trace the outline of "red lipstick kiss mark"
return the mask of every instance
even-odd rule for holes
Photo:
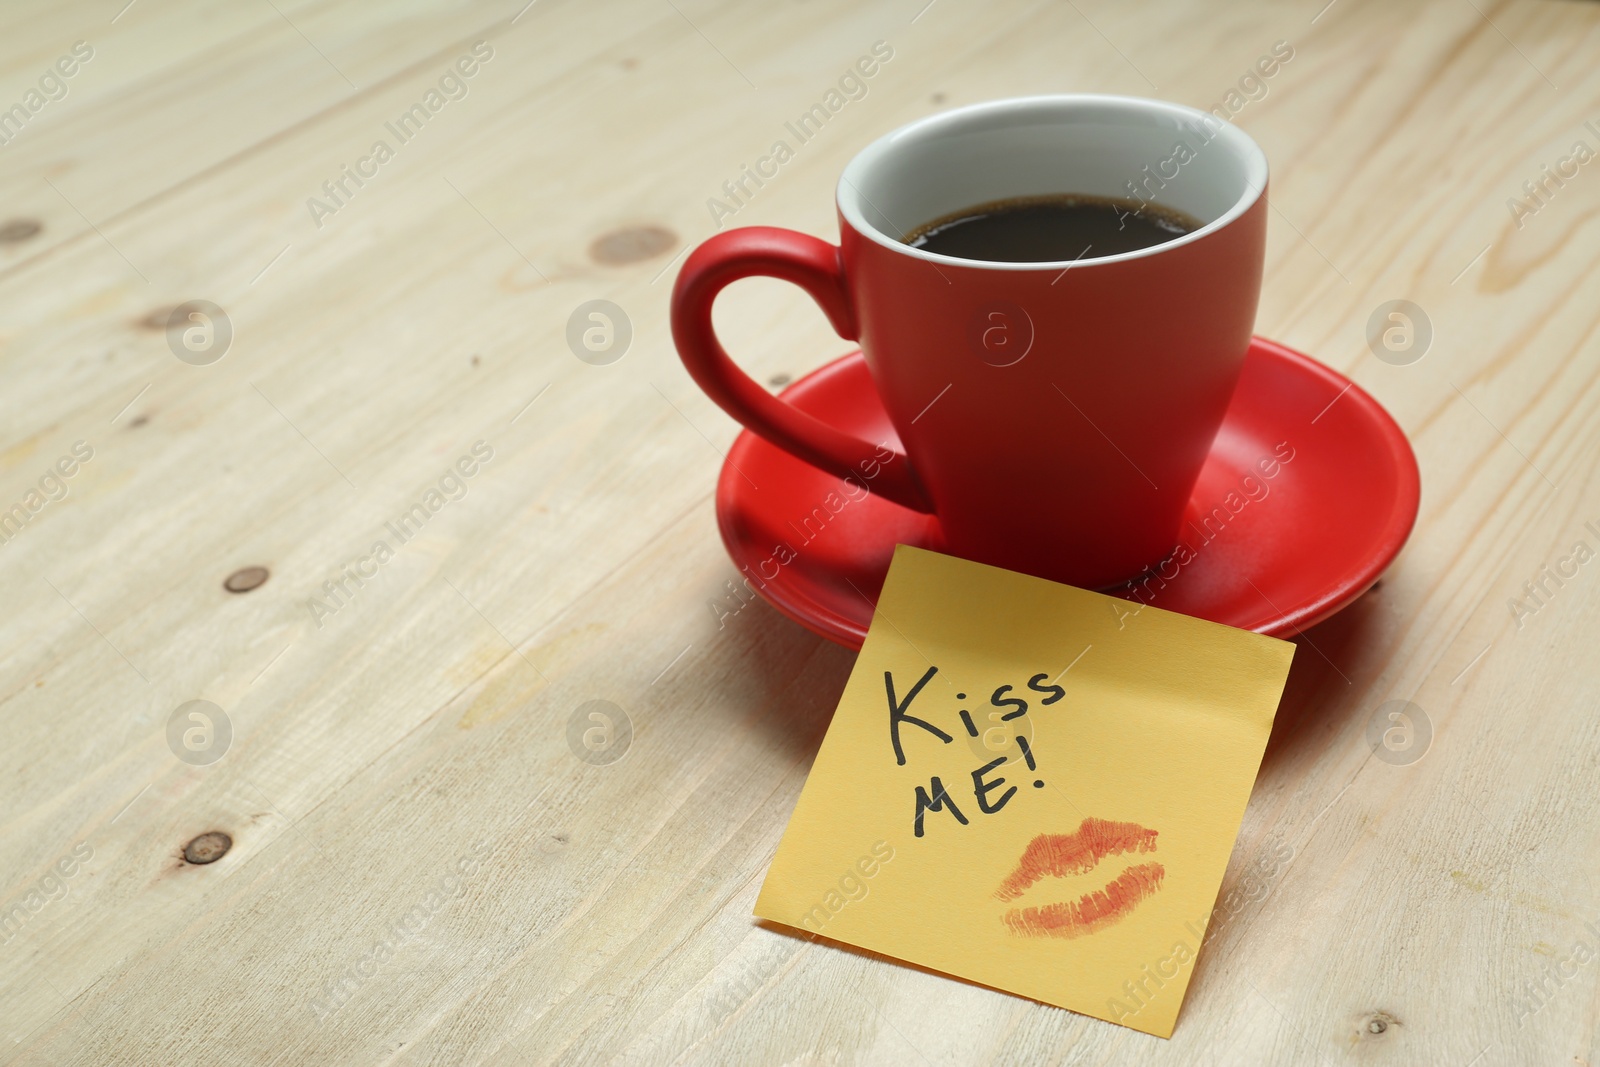
[[[1158,832],[1132,823],[1086,818],[1074,834],[1039,834],[1027,845],[1015,869],[1003,880],[995,895],[1001,901],[1013,901],[1044,877],[1059,877],[1087,873],[1108,856],[1155,851]],[[1025,936],[1073,938],[1101,930],[1118,922],[1159,889],[1165,872],[1160,863],[1150,862],[1131,866],[1102,889],[1083,895],[1079,900],[1058,902],[1036,907],[1010,908],[1002,919],[1014,933]]]

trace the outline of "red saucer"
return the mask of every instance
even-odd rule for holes
[[[1289,636],[1335,614],[1368,589],[1402,548],[1417,515],[1420,487],[1415,457],[1402,431],[1376,401],[1346,378],[1304,355],[1267,340],[1255,337],[1227,415],[1192,494],[1179,552],[1149,576],[1107,593],[1271,636]],[[743,431],[722,467],[716,499],[720,531],[734,562],[758,593],[784,614],[826,638],[856,649],[863,642],[896,542],[943,551],[938,520],[862,492]],[[876,394],[860,351],[841,357],[790,385],[781,395],[795,406],[845,431],[901,447]]]

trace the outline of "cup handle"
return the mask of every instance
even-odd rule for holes
[[[727,413],[762,438],[820,469],[841,478],[853,476],[859,481],[866,469],[879,468],[871,488],[887,499],[918,512],[933,513],[933,505],[905,455],[897,452],[885,463],[876,446],[830,426],[774,396],[738,368],[721,345],[712,326],[712,307],[717,294],[731,282],[750,276],[769,276],[789,281],[812,295],[842,339],[856,340],[856,319],[845,284],[840,249],[812,236],[780,228],[747,226],[715,235],[694,250],[679,273],[672,298],[671,321],[674,340],[683,363],[700,388]]]

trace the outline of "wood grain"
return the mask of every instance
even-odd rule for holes
[[[1588,164],[1519,225],[1507,204],[1600,122],[1600,7],[1552,0],[1298,3],[791,3],[422,3],[15,0],[0,17],[0,106],[10,106],[80,39],[95,55],[1,152],[0,328],[0,509],[20,501],[78,440],[94,453],[0,554],[0,918],[0,1062],[11,1063],[1583,1063],[1596,1061],[1597,967],[1563,960],[1579,942],[1600,953],[1596,823],[1598,563],[1586,565],[1518,624],[1507,604],[1600,524],[1600,163]],[[895,58],[731,220],[836,235],[830,191],[841,166],[869,138],[930,111],[987,98],[1051,91],[1123,92],[1211,107],[1280,39],[1296,54],[1235,117],[1269,153],[1274,210],[1258,331],[1316,355],[1377,395],[1414,439],[1425,496],[1414,539],[1378,589],[1305,637],[1221,896],[1225,905],[1170,1043],[754,922],[750,906],[854,658],[754,603],[719,623],[711,607],[735,572],[717,540],[710,489],[737,427],[693,386],[672,352],[665,311],[677,255],[715,230],[706,202],[879,39]],[[758,378],[802,374],[847,349],[799,292],[750,280],[717,308],[727,345]],[[467,86],[319,227],[306,203],[481,40],[494,50]],[[494,455],[331,615],[307,605],[480,440]],[[204,367],[175,360],[162,328],[172,306],[201,297],[224,308],[236,334],[225,358]],[[1377,361],[1363,339],[1371,310],[1391,298],[1415,301],[1434,325],[1431,351],[1409,367]],[[625,308],[635,335],[621,362],[591,367],[566,349],[567,316],[597,297]],[[1401,767],[1375,758],[1367,722],[1391,698],[1424,708],[1434,735],[1425,758]],[[197,698],[223,708],[233,739],[217,763],[186,764],[167,745],[168,717]],[[627,713],[632,744],[616,763],[587,764],[568,745],[569,721],[595,699]],[[234,842],[215,864],[185,863],[184,843],[215,830]],[[272,572],[261,587],[236,595],[222,581],[253,564]],[[1281,848],[1293,858],[1265,879],[1258,859]]]

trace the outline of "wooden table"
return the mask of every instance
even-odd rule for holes
[[[1600,7],[1554,0],[1195,4],[836,2],[420,3],[13,0],[0,31],[0,132],[0,509],[22,508],[0,544],[0,1061],[11,1063],[1214,1063],[1563,1064],[1595,1061],[1600,904],[1595,847],[1600,566],[1572,554],[1600,548],[1599,166],[1572,154],[1600,150]],[[1224,887],[1220,914],[1171,1042],[756,924],[752,901],[854,658],[757,603],[718,619],[734,571],[716,535],[711,487],[737,427],[688,380],[668,338],[666,302],[681,252],[716,229],[708,204],[880,40],[894,57],[725,224],[779,224],[833,237],[832,182],[853,151],[884,130],[953,104],[1039,92],[1105,90],[1229,108],[1272,159],[1274,208],[1259,332],[1315,354],[1378,396],[1412,437],[1424,476],[1423,510],[1410,544],[1378,588],[1305,638]],[[799,375],[847,349],[798,290],[752,280],[718,310],[730,349],[763,380]],[[1390,299],[1420,306],[1434,333],[1424,359],[1384,362],[1368,348],[1367,319]],[[633,331],[623,359],[585,363],[567,345],[568,318],[597,298],[622,307]],[[1389,700],[1412,700],[1433,736],[1420,760],[1379,759],[1367,728]],[[1265,80],[1250,71],[1281,40],[1294,56]]]

